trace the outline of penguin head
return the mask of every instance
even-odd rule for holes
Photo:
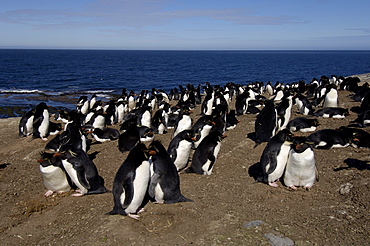
[[[295,136],[294,138],[293,136],[293,141],[292,148],[295,152],[300,153],[304,152],[307,148],[311,148],[312,149],[313,142],[308,142],[306,137],[302,136]]]

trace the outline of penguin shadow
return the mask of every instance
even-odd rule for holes
[[[97,154],[101,153],[99,151],[95,151],[95,152],[88,154],[90,160],[93,161],[95,159],[96,159]]]
[[[353,168],[355,168],[361,171],[366,170],[370,170],[370,166],[369,162],[356,159],[350,158],[348,158],[343,161],[346,165],[347,163],[347,167],[340,167],[333,170],[335,171],[339,171],[348,169]]]
[[[248,168],[248,173],[250,177],[254,178],[255,181],[258,181],[262,174],[261,169],[260,162],[258,162],[252,165]]]
[[[255,142],[256,142],[256,133],[254,132],[250,132],[252,133],[248,133],[246,137],[250,139]]]
[[[9,165],[12,163],[2,163],[4,164],[0,164],[0,169],[4,169]]]
[[[355,107],[351,107],[350,110],[350,111],[355,113],[360,114],[362,113],[362,110],[360,106],[353,106]]]

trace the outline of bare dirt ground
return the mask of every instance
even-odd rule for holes
[[[227,132],[228,137],[224,139],[213,173],[209,176],[193,174],[180,174],[182,193],[194,202],[161,205],[150,203],[145,206],[146,212],[142,213],[139,221],[118,215],[112,216],[104,215],[113,208],[113,198],[111,193],[73,197],[68,194],[43,197],[46,190],[43,184],[37,160],[46,143],[40,139],[18,138],[18,118],[0,119],[0,182],[1,198],[0,245],[197,245],[268,245],[273,244],[274,237],[278,238],[277,245],[294,241],[295,245],[370,245],[369,229],[369,165],[365,163],[365,168],[347,166],[348,160],[357,163],[370,160],[369,149],[348,147],[343,149],[314,150],[320,178],[309,192],[301,188],[296,191],[290,190],[280,184],[278,188],[273,188],[265,184],[255,182],[248,174],[249,168],[258,162],[266,143],[254,148],[255,143],[245,135],[254,131],[255,115],[244,115],[239,117],[240,122],[237,128]],[[96,153],[94,161],[101,175],[105,180],[107,188],[111,189],[115,173],[128,154],[119,153],[116,141],[99,144],[93,144],[89,153]],[[317,129],[334,128],[348,125],[351,120],[357,118],[357,114],[353,113],[345,119],[319,119],[320,125]],[[349,92],[341,91],[339,106],[349,108],[360,105],[348,98]],[[171,133],[156,136],[167,148]],[[360,76],[362,82],[369,81],[369,74]],[[293,105],[293,117],[300,116]],[[198,107],[192,118],[197,119]]]

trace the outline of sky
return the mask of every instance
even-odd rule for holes
[[[50,48],[73,49],[112,49],[135,50],[370,50],[370,0],[364,0],[249,0],[62,0],[1,0],[0,17],[0,48]]]

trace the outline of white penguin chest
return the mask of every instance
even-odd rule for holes
[[[212,161],[208,159],[207,159],[206,163],[202,166],[203,174],[206,175],[211,175],[212,171],[213,171],[214,165],[216,163],[212,163]],[[215,146],[213,153],[213,154],[216,160],[221,147],[221,142],[217,142],[219,143]]]
[[[136,213],[142,202],[146,193],[147,188],[149,183],[150,175],[150,166],[149,161],[143,161],[140,166],[136,168],[135,172],[135,176],[132,182],[133,188],[133,196],[131,201],[127,208],[124,210],[128,213]],[[121,203],[123,204],[125,200],[125,191],[121,196]]]
[[[80,182],[77,175],[77,171],[74,168],[72,163],[68,162],[68,160],[62,160],[62,163],[66,171],[70,177],[73,183],[81,190],[81,194],[86,194],[88,191]]]
[[[189,157],[192,143],[185,140],[181,140],[183,141],[180,141],[179,145],[176,151],[177,154],[174,162],[178,170],[179,170],[185,167],[185,166],[188,162]]]

